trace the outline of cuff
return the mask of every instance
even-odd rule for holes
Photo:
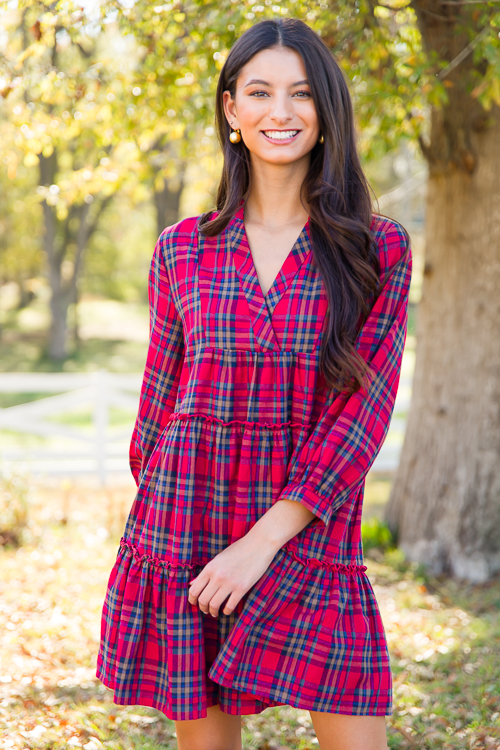
[[[321,497],[305,485],[292,485],[284,488],[277,499],[278,500],[286,499],[300,502],[309,510],[313,513],[326,525],[329,523],[332,513],[332,507],[330,502],[326,499]],[[312,523],[316,523],[313,519]]]

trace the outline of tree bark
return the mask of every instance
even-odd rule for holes
[[[430,167],[426,215],[426,253],[422,293],[417,315],[417,347],[412,399],[401,458],[384,517],[408,559],[422,563],[434,574],[445,574],[477,583],[486,581],[500,570],[500,182],[500,109],[495,106],[486,116],[473,98],[466,102],[463,89],[456,89],[444,111],[433,110],[430,143],[422,145]],[[462,105],[460,113],[455,114],[458,100]]]
[[[110,195],[101,200],[93,212],[93,220],[89,219],[90,205],[86,203],[71,206],[69,213],[64,222],[58,221],[55,209],[44,200],[42,204],[45,224],[44,247],[48,265],[48,277],[51,290],[50,308],[51,318],[47,350],[50,358],[59,361],[67,358],[68,330],[68,310],[71,303],[77,300],[76,288],[82,267],[84,252],[97,227],[100,216],[113,197]],[[39,154],[41,185],[54,185],[58,168],[56,150],[49,158]],[[73,268],[69,277],[63,278],[63,263],[67,256],[68,246],[71,242],[76,248],[72,258]],[[76,232],[71,226],[75,219],[77,224]]]
[[[179,177],[172,181],[164,180],[162,190],[154,190],[154,198],[157,220],[157,238],[166,226],[170,226],[179,220],[179,212],[181,196],[184,186],[184,169]]]
[[[477,583],[486,581],[500,570],[500,229],[500,109],[496,106],[486,113],[470,93],[484,69],[484,61],[473,63],[472,49],[482,31],[476,28],[470,7],[413,1],[425,48],[450,62],[438,77],[447,79],[449,102],[439,109],[432,107],[429,141],[419,140],[429,166],[426,217],[426,253],[422,293],[416,322],[417,347],[412,399],[401,458],[384,517],[408,559],[422,563],[434,574],[445,574]],[[473,42],[463,28],[474,31]]]

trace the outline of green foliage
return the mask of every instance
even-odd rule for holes
[[[395,541],[391,532],[387,525],[377,517],[373,516],[361,523],[361,529],[363,549],[365,553],[370,550],[376,548],[383,551],[392,549],[396,546]]]
[[[4,162],[6,169],[0,170],[0,283],[16,282],[21,290],[20,306],[26,303],[33,289],[31,287],[35,279],[41,275],[43,268],[41,211],[36,196],[36,181],[32,170],[22,165],[18,166],[15,181],[8,156]]]

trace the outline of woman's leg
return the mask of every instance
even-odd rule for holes
[[[178,750],[242,750],[241,729],[241,716],[227,714],[221,711],[218,704],[207,708],[207,717],[198,719],[177,721],[174,722],[176,731]]]
[[[321,750],[387,750],[386,725],[386,716],[357,716],[326,713],[310,711],[311,719]]]

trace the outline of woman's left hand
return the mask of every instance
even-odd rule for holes
[[[267,550],[264,545],[256,545],[256,539],[247,534],[232,544],[214,557],[190,583],[188,599],[191,604],[198,604],[202,612],[209,613],[215,617],[219,615],[219,608],[225,599],[229,596],[222,612],[230,615],[241,599],[262,576],[269,566],[277,551],[270,546]]]

